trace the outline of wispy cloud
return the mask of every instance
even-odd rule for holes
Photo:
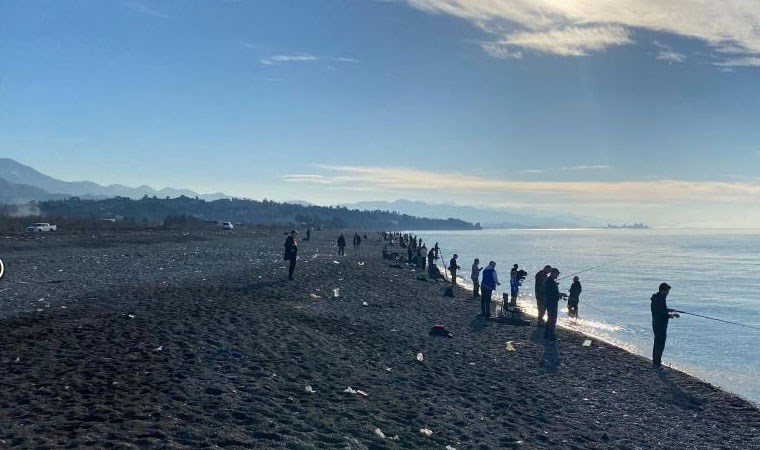
[[[738,202],[758,203],[760,199],[760,185],[749,183],[734,183],[711,181],[698,182],[662,179],[646,181],[593,182],[530,181],[518,181],[488,178],[458,173],[442,173],[393,167],[343,166],[321,165],[317,168],[326,173],[320,174],[306,174],[284,175],[283,179],[289,182],[345,189],[371,189],[402,192],[434,192],[445,190],[471,195],[475,194],[499,196],[506,195],[524,195],[544,201],[591,202],[613,202],[617,204],[634,203],[692,202],[721,202],[725,203]]]
[[[536,174],[540,174],[545,173],[545,170],[539,169],[526,169],[528,170],[523,170],[522,173]]]
[[[675,51],[669,46],[661,43],[655,40],[654,45],[659,48],[659,52],[655,59],[666,61],[670,63],[683,63],[686,59],[686,55],[679,53]]]
[[[316,61],[320,59],[315,56],[307,54],[302,54],[300,55],[280,55],[272,56],[267,58],[263,58],[259,60],[261,64],[269,65],[280,64],[278,63],[301,62]]]
[[[351,63],[358,62],[358,59],[347,57],[320,57],[306,53],[293,55],[276,55],[260,59],[259,62],[265,65],[273,65],[285,63],[302,62],[309,62],[322,61],[346,63]]]
[[[136,13],[162,19],[166,19],[170,18],[170,16],[154,8],[144,4],[136,2],[124,2],[124,6]]]
[[[613,166],[605,165],[578,165],[576,166],[563,167],[562,170],[564,171],[588,170],[600,170],[609,169]]]
[[[745,0],[728,0],[712,2],[697,0],[625,0],[624,5],[613,1],[561,0],[405,0],[412,6],[431,13],[448,14],[471,22],[493,36],[493,43],[480,46],[490,55],[501,58],[516,53],[521,49],[566,56],[582,56],[617,46],[634,43],[634,30],[641,29],[699,40],[705,43],[720,66],[760,66],[755,58],[760,56],[760,2]],[[683,62],[686,56],[672,50],[662,50],[656,58],[671,62]]]

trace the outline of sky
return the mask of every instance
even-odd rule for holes
[[[0,157],[9,157],[59,179],[192,189],[204,193],[220,192],[253,199],[298,200],[322,204],[404,199],[574,215],[608,223],[644,222],[656,226],[760,226],[760,7],[758,1],[636,0],[186,0],[182,1],[0,0]]]

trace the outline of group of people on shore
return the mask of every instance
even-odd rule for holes
[[[569,318],[577,320],[580,296],[582,289],[579,277],[575,275],[568,294],[560,292],[558,280],[560,273],[559,269],[547,264],[535,274],[534,294],[537,308],[537,327],[544,327],[544,338],[549,341],[557,341],[556,328],[559,301],[566,298]],[[401,258],[400,252],[388,251],[389,246],[394,247],[398,241],[399,247],[406,249],[406,261],[423,270],[427,268],[429,277],[435,280],[445,278],[435,263],[442,255],[438,242],[428,251],[421,238],[408,233],[382,231],[381,236],[386,243],[383,249],[383,257]],[[666,299],[671,287],[666,283],[661,283],[658,290],[651,298],[652,325],[654,334],[653,357],[653,366],[661,370],[661,360],[666,340],[668,323],[670,319],[679,317],[678,311],[667,307]],[[481,315],[485,320],[491,316],[491,300],[493,293],[500,284],[495,261],[490,261],[486,267],[480,267],[480,260],[475,258],[471,267],[470,277],[473,285],[473,298],[481,300]],[[284,259],[289,261],[288,278],[292,281],[298,254],[297,230],[292,229],[285,242]],[[516,305],[520,289],[527,273],[515,263],[510,272],[510,284],[511,306]],[[452,294],[457,285],[457,275],[461,267],[458,263],[458,255],[454,253],[447,268],[451,275]],[[361,256],[362,238],[357,231],[352,239],[356,256]],[[342,234],[337,239],[338,255],[345,255],[346,238]]]

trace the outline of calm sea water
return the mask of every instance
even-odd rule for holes
[[[568,291],[574,273],[596,266],[603,266],[579,274],[583,289],[580,300],[578,325],[569,326],[565,310],[560,312],[560,324],[600,338],[633,352],[650,358],[653,338],[651,327],[650,298],[662,281],[672,286],[668,299],[668,307],[760,328],[760,230],[581,229],[577,230],[494,230],[472,231],[417,231],[429,249],[437,240],[447,261],[456,252],[466,279],[474,258],[478,257],[483,267],[490,260],[496,261],[502,289],[508,291],[509,270],[515,262],[529,273],[521,290],[523,305],[534,315],[533,278],[538,269],[548,263],[562,271],[560,287],[563,292]],[[671,320],[663,363],[684,371],[760,404],[760,331],[682,314],[680,319]]]

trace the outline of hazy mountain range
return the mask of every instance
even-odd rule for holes
[[[469,222],[478,223],[485,228],[567,228],[586,226],[597,221],[568,215],[555,215],[543,214],[530,211],[508,210],[463,206],[451,204],[431,204],[423,202],[406,200],[398,200],[393,202],[375,201],[361,202],[341,205],[351,209],[393,211],[402,214],[443,219],[450,218],[458,218]]]
[[[38,201],[59,199],[75,196],[85,198],[106,198],[118,196],[132,198],[141,198],[146,195],[150,197],[155,196],[161,198],[169,197],[173,198],[181,196],[198,197],[207,200],[213,200],[229,197],[222,193],[208,194],[199,194],[193,191],[185,189],[166,188],[159,190],[145,185],[134,188],[118,184],[105,186],[89,181],[81,181],[67,182],[49,176],[9,158],[0,158],[0,203],[13,204],[27,203],[32,200]]]

